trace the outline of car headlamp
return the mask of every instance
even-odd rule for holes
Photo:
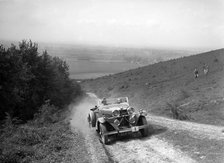
[[[135,119],[135,115],[131,115],[133,116],[130,116],[129,121],[132,125],[133,124],[136,122]]]
[[[135,112],[134,108],[131,107],[127,109],[129,115],[134,113]]]
[[[117,110],[115,110],[112,112],[113,116],[117,117],[115,116],[119,116],[120,112]]]

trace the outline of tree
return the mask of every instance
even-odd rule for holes
[[[36,112],[37,112],[39,107],[44,104],[47,99],[50,103],[60,108],[68,104],[76,97],[81,94],[81,88],[77,83],[73,83],[69,78],[69,68],[66,62],[57,57],[51,57],[45,50],[41,56],[38,52],[38,45],[29,41],[23,41],[19,43],[18,49],[15,45],[11,45],[11,47],[6,50],[1,44],[0,49],[0,78],[1,76],[0,85],[0,120],[4,117],[6,112],[13,116],[16,116],[24,120],[31,119]]]

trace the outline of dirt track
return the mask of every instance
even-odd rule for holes
[[[207,138],[211,139],[222,140],[224,139],[224,127],[220,126],[209,125],[194,123],[193,122],[179,121],[167,118],[156,116],[148,116],[147,119],[148,121],[153,123],[154,124],[166,127],[171,130],[182,130],[187,131],[192,133],[192,136],[203,138]]]
[[[165,139],[161,139],[158,135],[152,135],[148,137],[143,139],[137,135],[131,136],[111,142],[113,143],[105,146],[99,142],[99,137],[96,133],[94,128],[89,128],[86,119],[86,114],[89,110],[94,104],[96,98],[93,94],[89,94],[88,106],[85,100],[77,106],[76,111],[75,117],[72,119],[77,119],[81,120],[81,127],[80,130],[83,134],[85,138],[86,146],[88,150],[88,156],[90,156],[91,162],[97,162],[95,163],[104,162],[120,162],[124,163],[129,162],[148,162],[152,163],[169,162],[175,162],[185,163],[197,162],[190,157],[179,149],[166,141]],[[158,125],[163,126],[171,130],[181,130],[188,131],[192,133],[198,137],[214,139],[224,139],[224,134],[222,134],[222,127],[218,127],[214,126],[199,124],[187,122],[178,121],[162,117],[152,116],[147,117],[149,123]],[[79,109],[82,109],[82,113],[81,111],[79,115]],[[80,119],[80,116],[85,117],[82,119]],[[92,101],[92,106],[89,102]],[[77,125],[73,127],[78,127]]]

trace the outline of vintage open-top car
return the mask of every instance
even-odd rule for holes
[[[93,127],[96,127],[96,131],[100,134],[101,140],[104,144],[108,144],[109,140],[109,137],[113,135],[118,135],[126,133],[129,133],[140,132],[143,137],[147,136],[149,131],[148,132],[148,127],[146,117],[146,112],[142,110],[141,110],[137,112],[133,108],[129,106],[129,102],[127,97],[122,97],[118,98],[109,98],[107,99],[105,98],[98,100],[98,104],[94,108],[90,109],[90,113],[88,115],[88,120],[89,124]]]

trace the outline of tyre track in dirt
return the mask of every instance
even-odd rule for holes
[[[85,144],[84,145],[86,148],[88,152],[84,157],[89,157],[89,160],[91,160],[91,163],[108,163],[113,162],[115,161],[111,160],[106,151],[103,147],[99,140],[99,137],[96,132],[95,129],[90,127],[87,121],[87,116],[89,112],[90,108],[91,108],[95,105],[96,97],[94,94],[89,94],[89,96],[82,99],[78,104],[72,105],[70,107],[72,111],[70,124],[71,124],[72,129],[76,130],[78,132],[83,135],[84,140]]]
[[[106,147],[110,153],[112,153],[111,157],[116,161],[122,163],[130,162],[145,163],[149,163],[147,162],[154,163],[194,163],[195,161],[186,155],[178,149],[174,148],[171,144],[169,144],[165,141],[159,139],[155,136],[145,139],[129,140],[125,142],[119,141],[114,144],[111,147],[110,145]]]
[[[94,130],[90,130],[92,132],[85,136],[87,150],[91,158],[91,162],[94,163],[115,162],[122,163],[149,163],[147,162],[154,163],[196,163],[193,159],[189,157],[180,150],[167,143],[165,140],[161,140],[154,136],[147,138],[143,139],[135,138],[129,138],[126,140],[117,140],[112,144],[108,145],[104,145],[100,143],[98,135],[96,135]]]
[[[94,163],[108,163],[113,162],[113,161],[105,150],[96,135],[94,133],[90,133],[85,136],[85,141],[87,149],[90,155],[89,155],[91,159],[91,162]]]
[[[171,130],[178,130],[187,131],[193,134],[191,135],[197,138],[205,138],[219,140],[224,140],[224,135],[223,130],[224,132],[224,127],[220,126],[209,125],[183,121],[175,120],[163,117],[151,115],[147,115],[147,120],[149,123],[165,127]]]

